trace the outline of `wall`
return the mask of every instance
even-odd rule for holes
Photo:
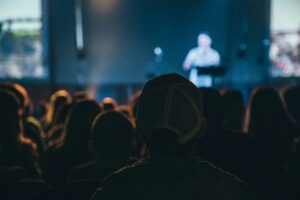
[[[184,58],[188,50],[195,46],[197,34],[201,31],[209,30],[214,40],[213,47],[219,50],[228,69],[227,75],[220,83],[232,86],[244,84],[257,84],[265,80],[267,68],[266,54],[267,46],[263,46],[263,40],[268,39],[269,9],[270,0],[187,0],[183,1],[159,0],[149,0],[145,1],[135,0],[87,0],[83,2],[86,50],[86,57],[82,59],[78,58],[75,46],[75,29],[74,0],[49,0],[50,18],[51,60],[51,66],[54,83],[69,84],[79,83],[116,84],[142,82],[146,80],[145,75],[153,63],[153,48],[160,45],[165,53],[163,62],[158,68],[158,73],[174,72],[183,73],[181,66]],[[236,56],[240,46],[243,42],[247,46],[246,50],[239,51],[239,57]]]

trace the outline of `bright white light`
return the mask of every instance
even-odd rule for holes
[[[155,48],[154,49],[154,54],[158,56],[163,54],[163,51],[161,47],[157,47]]]
[[[83,33],[82,16],[81,0],[76,0],[75,3],[75,13],[76,29],[76,40],[77,50],[82,50],[84,47]]]

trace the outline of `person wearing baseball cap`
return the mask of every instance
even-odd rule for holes
[[[223,199],[233,200],[254,199],[253,195],[247,184],[229,173],[217,168],[210,163],[193,156],[194,150],[199,139],[205,130],[206,120],[203,115],[203,109],[201,93],[197,87],[185,78],[177,74],[166,74],[153,79],[147,82],[142,92],[137,105],[136,122],[137,131],[144,139],[147,143],[149,150],[149,158],[136,163],[131,166],[125,167],[113,173],[107,177],[91,199],[93,200],[104,199],[140,199],[144,200],[161,199],[208,199],[212,200]]]

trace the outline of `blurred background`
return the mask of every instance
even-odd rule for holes
[[[37,100],[47,96],[58,88],[65,88],[69,90],[87,90],[100,99],[110,95],[121,102],[127,100],[135,91],[140,90],[145,82],[151,77],[170,72],[174,72],[188,76],[182,67],[185,58],[189,50],[197,45],[197,37],[200,32],[209,32],[212,39],[212,47],[218,51],[221,57],[221,63],[225,70],[225,74],[215,79],[214,86],[220,88],[228,87],[241,89],[246,97],[252,88],[258,85],[269,84],[281,86],[288,84],[298,84],[300,75],[300,0],[188,0],[182,1],[170,0],[37,0],[0,0],[0,81],[16,81],[26,86]]]

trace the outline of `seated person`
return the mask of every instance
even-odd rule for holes
[[[37,145],[33,141],[28,138],[24,137],[24,130],[22,122],[21,110],[22,110],[20,102],[16,96],[11,92],[0,89],[0,148],[0,166],[6,168],[16,167],[17,166],[23,168],[29,174],[30,178],[35,179],[39,179],[41,174],[41,170],[38,163],[37,149]]]
[[[130,154],[133,136],[133,127],[131,123],[127,117],[121,113],[114,111],[109,111],[99,115],[95,120],[93,124],[92,131],[92,141],[91,141],[93,148],[96,152],[97,157],[97,161],[81,165],[72,170],[68,177],[68,181],[82,180],[91,179],[97,179],[100,181],[104,178],[109,174],[125,166],[134,163],[130,158]]]
[[[206,121],[203,115],[203,110],[201,94],[198,90],[196,86],[186,79],[176,74],[170,74],[161,76],[151,80],[145,85],[137,105],[137,130],[148,143],[150,157],[129,167],[126,167],[108,176],[102,183],[102,187],[98,189],[91,200],[120,199],[141,199],[145,200],[162,199],[198,199],[207,200],[227,199],[229,200],[254,199],[253,195],[246,183],[234,176],[222,170],[215,167],[209,163],[193,156],[195,146],[205,127]]]

